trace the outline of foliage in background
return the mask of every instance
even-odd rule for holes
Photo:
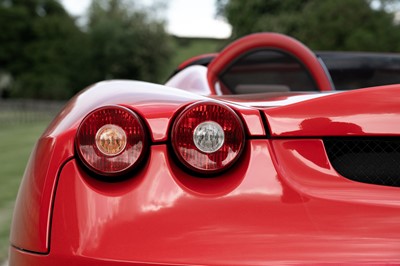
[[[305,0],[301,1],[295,0],[254,0],[250,1],[234,0],[218,0],[219,10],[221,14],[225,15],[229,22],[233,27],[233,38],[237,38],[251,33],[264,31],[279,32],[295,37],[311,48],[317,50],[353,50],[374,51],[395,52],[400,51],[400,25],[394,21],[394,13],[400,1],[396,0],[322,0]]]
[[[165,23],[154,10],[159,11],[165,6],[159,5],[167,0],[158,0],[156,7],[143,7],[140,0],[93,0],[85,27],[77,26],[75,19],[68,14],[57,0],[0,0],[0,97],[55,99],[67,99],[83,88],[100,80],[109,79],[134,79],[155,82],[162,82],[180,62],[194,55],[217,51],[224,45],[223,41],[195,39],[189,41],[170,37],[165,30]],[[399,10],[400,0],[253,0],[249,1],[235,0],[217,0],[220,15],[224,15],[232,25],[234,39],[253,32],[270,31],[285,33],[298,39],[314,50],[355,50],[396,52],[400,51],[400,20],[394,20],[394,13]]]
[[[93,73],[93,80],[114,79],[112,78],[127,79],[136,79],[156,82],[161,81],[165,68],[171,59],[172,51],[172,45],[171,40],[164,27],[164,22],[156,19],[146,10],[135,8],[134,2],[130,1],[116,0],[94,0],[90,8],[89,14],[88,35],[90,39],[91,49],[91,60],[93,65],[96,66]]]
[[[67,99],[81,89],[100,80],[109,79],[134,79],[157,82],[166,76],[165,67],[172,57],[172,49],[171,40],[165,31],[164,22],[153,16],[149,10],[138,8],[134,5],[135,1],[115,0],[94,0],[90,8],[89,21],[87,27],[83,30],[77,26],[74,19],[68,14],[57,0],[0,0],[0,95],[18,98]],[[12,76],[12,80],[8,87],[4,86],[2,79]]]
[[[79,66],[80,52],[81,43],[85,36],[77,27],[74,21],[66,12],[59,2],[52,0],[0,0],[0,71],[9,73],[14,78],[11,94],[16,97],[61,99],[71,96],[70,88],[76,83],[76,70]]]
[[[209,53],[213,53],[217,52],[221,50],[228,44],[227,40],[222,39],[200,38],[189,38],[173,37],[174,55],[171,61],[171,66],[168,74],[171,74],[174,69],[178,67],[181,63],[190,58],[203,54]]]

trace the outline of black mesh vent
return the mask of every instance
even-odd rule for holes
[[[363,139],[344,138],[338,139],[328,139],[324,140],[325,147],[330,161],[332,165],[339,174],[349,179],[365,183],[400,187],[400,139],[383,139],[379,138]]]

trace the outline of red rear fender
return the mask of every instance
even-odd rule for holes
[[[398,136],[400,131],[400,85],[387,86],[357,90],[328,95],[285,106],[266,109],[263,111],[268,121],[272,137],[294,137],[349,136]]]

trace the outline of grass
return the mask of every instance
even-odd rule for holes
[[[190,58],[196,56],[203,54],[210,53],[218,52],[227,44],[227,40],[211,39],[205,39],[201,38],[197,39],[189,38],[174,38],[175,54],[172,61],[173,68],[178,67],[181,63]]]
[[[0,129],[0,202],[0,262],[5,260],[7,256],[9,241],[9,232],[11,223],[13,207],[21,179],[23,175],[29,156],[36,141],[44,130],[48,123],[49,122],[35,122],[37,123],[15,124],[4,126]]]

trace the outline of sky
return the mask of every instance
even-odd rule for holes
[[[166,13],[164,14],[167,22],[167,31],[172,34],[182,37],[199,37],[222,38],[228,38],[231,34],[231,26],[221,19],[216,19],[215,13],[216,11],[215,0],[168,0]],[[61,0],[61,2],[70,14],[76,16],[84,16],[87,9],[90,4],[91,0]],[[153,0],[146,0],[143,2],[150,2]]]

